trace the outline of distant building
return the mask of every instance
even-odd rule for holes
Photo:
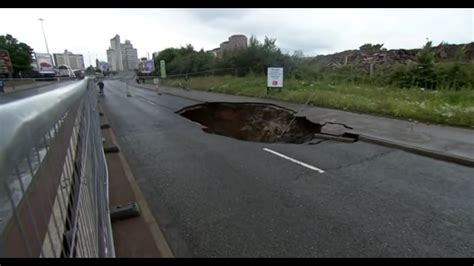
[[[121,36],[117,35],[115,37],[110,40],[110,48],[106,51],[107,53],[107,60],[109,64],[111,67],[112,71],[123,71],[123,66],[122,51],[120,41],[120,37]]]
[[[220,44],[220,49],[222,52],[226,50],[228,50],[229,46],[230,48],[229,43],[229,41],[225,41]]]
[[[220,59],[221,55],[220,52],[220,48],[216,48],[210,51],[214,56],[215,57],[219,57]]]
[[[247,37],[244,35],[238,34],[240,35],[233,35],[228,38],[228,41],[225,41],[221,43],[219,48],[216,48],[210,51],[214,56],[218,58],[222,58],[225,51],[237,49],[245,49],[248,47],[247,42]]]
[[[117,35],[110,40],[111,45],[107,52],[107,59],[112,71],[134,70],[138,68],[138,60],[137,49],[133,48],[133,46],[129,40],[125,40],[125,43],[120,43],[120,37],[121,36]]]
[[[123,43],[121,47],[122,49],[123,62],[124,70],[134,70],[138,68],[138,58],[137,49],[133,48],[133,46],[129,40],[126,40],[124,44]]]
[[[61,65],[66,65],[70,67],[71,69],[76,70],[81,69],[79,70],[84,70],[85,68],[84,59],[82,54],[74,54],[71,52],[65,49],[64,53],[60,54],[57,53],[53,54],[54,59],[56,67],[57,67]]]
[[[246,49],[247,47],[247,37],[244,35],[233,35],[229,37],[228,45],[228,49]]]

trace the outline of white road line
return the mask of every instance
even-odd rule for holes
[[[143,98],[143,101],[156,106],[158,105],[154,102],[148,100],[144,100]]]
[[[316,167],[310,165],[297,160],[284,155],[275,151],[265,148],[263,148],[263,150],[274,154],[283,158],[291,161],[300,165],[308,168],[319,172],[320,173],[324,173],[325,171]]]
[[[136,98],[143,102],[144,102],[157,106],[157,104],[155,102],[151,101],[148,100],[140,96],[136,96]]]

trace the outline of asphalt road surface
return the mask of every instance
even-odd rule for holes
[[[199,124],[173,113],[184,107],[198,102],[128,86],[131,97],[127,97],[125,83],[107,80],[102,104],[124,154],[140,187],[172,250],[177,257],[474,257],[474,172],[471,168],[432,159],[394,149],[362,142],[348,143],[325,141],[315,145],[281,144],[268,144],[242,141],[222,136],[204,133]]]

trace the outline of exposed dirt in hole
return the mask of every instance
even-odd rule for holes
[[[317,123],[313,123],[304,117],[294,117],[295,112],[272,104],[256,103],[239,103],[214,102],[190,106],[176,112],[181,115],[204,126],[204,131],[208,133],[223,135],[241,140],[259,142],[272,143],[276,142],[285,143],[302,143],[307,142],[313,139],[315,133],[320,133],[322,126]]]

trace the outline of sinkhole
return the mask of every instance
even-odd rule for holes
[[[247,141],[269,143],[293,143],[300,144],[310,141],[315,138],[315,135],[321,133],[322,125],[317,123],[313,123],[304,117],[295,116],[295,112],[291,110],[272,104],[260,103],[239,103],[217,102],[209,102],[200,104],[192,105],[178,111],[176,113],[203,126],[203,130],[208,133],[226,136],[241,140]]]

